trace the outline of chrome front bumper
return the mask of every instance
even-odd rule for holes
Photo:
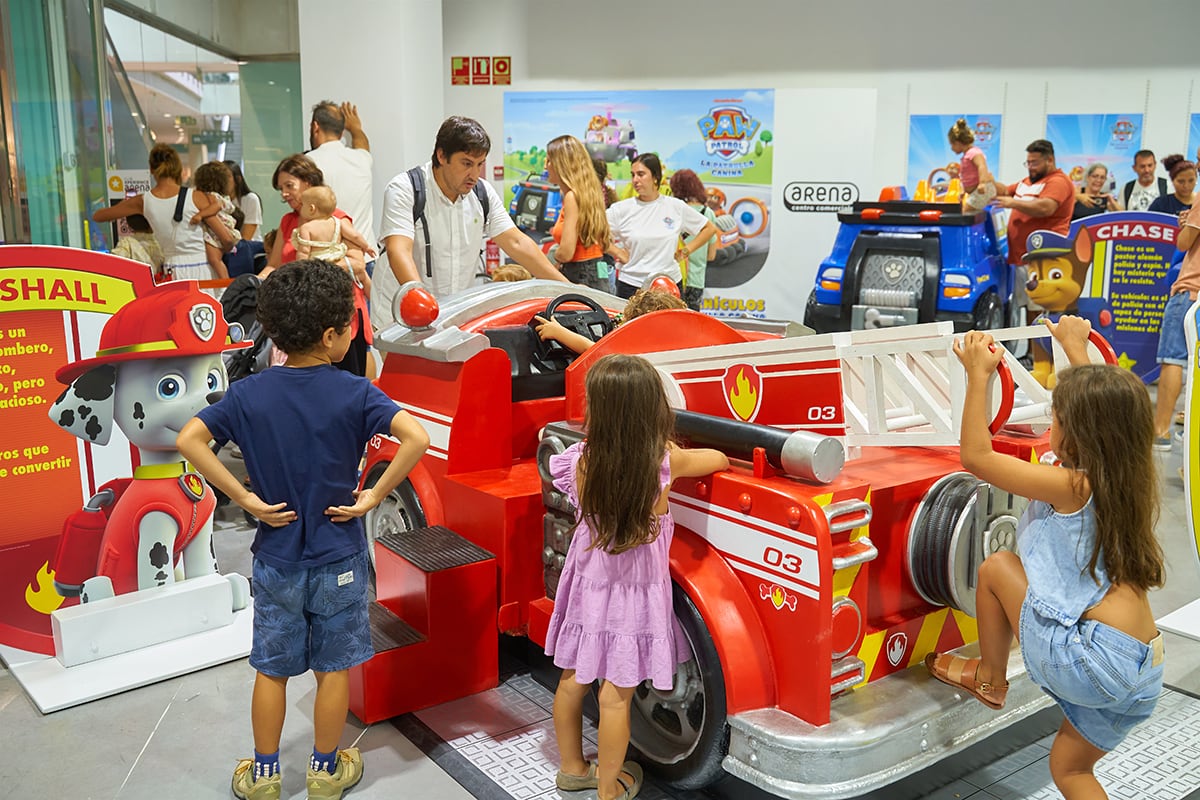
[[[993,711],[968,694],[930,678],[924,666],[918,665],[833,699],[830,724],[816,727],[778,709],[755,710],[730,717],[731,740],[723,765],[727,772],[778,796],[798,800],[850,798],[877,789],[930,766],[1049,706],[1053,701],[1028,679],[1018,649],[1010,656],[1009,689],[1004,710]],[[974,643],[954,652],[972,658],[979,653]]]

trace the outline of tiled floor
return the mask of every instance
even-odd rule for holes
[[[43,717],[5,669],[0,671],[0,751],[10,756],[0,762],[0,795],[13,798],[200,799],[229,797],[228,781],[237,758],[250,754],[249,702],[254,672],[241,660]],[[509,646],[504,651],[504,681],[500,688],[365,728],[352,717],[342,743],[362,747],[369,770],[351,798],[459,798],[592,800],[593,792],[561,794],[552,785],[557,754],[550,717],[552,693],[533,677],[552,678],[544,663],[518,659],[528,649]],[[1181,691],[1166,691],[1153,718],[1103,761],[1097,771],[1113,797],[1134,800],[1200,800],[1200,699],[1200,643],[1167,635],[1167,684]],[[1050,741],[1060,718],[1052,708],[1014,730],[1010,729],[953,758],[860,800],[1056,798],[1047,766]],[[1157,616],[1164,615],[1200,595],[1200,568],[1187,532],[1176,452],[1163,457],[1163,515],[1158,529],[1168,555],[1168,586],[1150,597]],[[310,675],[292,680],[282,746],[285,798],[303,797],[302,766],[311,747],[311,709],[315,685]],[[248,574],[248,534],[238,511],[222,510],[217,555],[226,567]],[[706,792],[679,794],[649,782],[641,798],[766,800],[767,794],[729,777]],[[589,726],[584,738],[594,744],[596,732]]]

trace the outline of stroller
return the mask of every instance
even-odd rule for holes
[[[223,358],[230,383],[263,370],[269,363],[269,340],[256,316],[258,290],[262,280],[255,274],[244,274],[236,277],[224,291],[221,297],[222,310],[227,322],[240,324],[247,338],[253,341],[252,347],[227,352]]]

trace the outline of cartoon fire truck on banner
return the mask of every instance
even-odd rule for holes
[[[396,324],[376,338],[387,357],[379,385],[422,422],[432,441],[426,457],[366,523],[374,544],[378,602],[372,612],[377,655],[351,674],[352,710],[368,723],[496,686],[498,635],[504,632],[543,643],[574,516],[566,498],[547,482],[546,460],[582,436],[585,374],[598,357],[615,352],[644,354],[659,369],[677,413],[677,433],[692,444],[720,447],[739,461],[722,474],[675,482],[670,497],[677,530],[670,554],[676,612],[695,658],[679,667],[672,691],[636,690],[631,738],[649,767],[676,787],[706,786],[726,771],[777,795],[796,798],[854,796],[919,770],[1048,705],[1049,699],[1025,678],[1016,653],[1005,711],[994,712],[928,677],[920,663],[927,653],[975,645],[974,584],[976,567],[991,551],[1013,548],[1017,520],[1025,503],[964,472],[955,446],[965,376],[951,352],[951,323],[789,337],[790,326],[747,320],[741,328],[688,310],[651,313],[613,329],[609,295],[574,286],[578,294],[558,297],[561,284],[528,281],[478,287],[448,298],[441,309],[421,290],[404,286],[396,300]],[[1046,451],[1049,394],[1009,355],[991,387],[997,448],[1028,460]],[[552,316],[598,343],[579,357],[541,343],[529,324],[534,315]],[[380,435],[369,446],[363,484],[373,485],[396,450],[396,442]],[[1013,328],[996,337],[1007,341],[1045,332]]]

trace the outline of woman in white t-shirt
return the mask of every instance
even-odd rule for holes
[[[232,172],[234,180],[234,192],[231,198],[233,202],[244,214],[244,220],[240,229],[244,241],[251,241],[262,242],[262,232],[261,228],[263,220],[261,198],[249,188],[239,164],[231,159],[223,162]]]
[[[664,274],[679,284],[683,278],[679,262],[688,258],[697,250],[706,247],[709,239],[717,233],[717,228],[700,213],[678,199],[660,194],[659,189],[662,178],[662,164],[655,153],[642,153],[631,161],[631,180],[636,196],[613,204],[606,212],[614,242],[609,252],[621,266],[618,272],[617,295],[628,300],[652,275]],[[685,245],[679,240],[682,233],[690,237]]]

